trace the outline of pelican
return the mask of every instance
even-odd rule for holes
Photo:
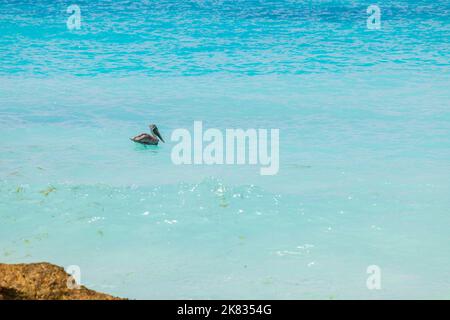
[[[160,140],[165,143],[164,139],[161,136],[156,125],[152,124],[148,126],[150,127],[151,135],[147,133],[143,133],[136,136],[130,139],[135,142],[138,143],[146,145],[158,145],[159,141]]]

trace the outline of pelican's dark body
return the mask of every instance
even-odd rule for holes
[[[141,144],[148,145],[158,145],[159,141],[159,140],[146,133],[143,133],[139,135],[130,139],[133,141]]]
[[[146,145],[158,145],[160,139],[164,143],[164,139],[162,138],[156,125],[149,125],[152,135],[145,133],[140,134],[130,139],[135,142]]]

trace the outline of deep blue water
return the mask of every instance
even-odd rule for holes
[[[0,1],[0,263],[47,261],[64,266],[79,265],[83,284],[97,290],[132,298],[450,298],[450,197],[450,1],[376,1],[381,10],[381,30],[367,30],[367,1],[279,1],[227,0],[177,1]],[[192,127],[194,120],[201,120],[207,128],[278,128],[280,132],[280,172],[274,176],[259,176],[259,166],[175,166],[170,160],[172,130]],[[156,123],[167,143],[153,149],[133,145],[128,138],[147,129],[148,123]],[[377,264],[382,272],[382,289],[371,291],[366,288],[366,267]],[[77,4],[81,9],[81,30],[67,30],[68,5]]]

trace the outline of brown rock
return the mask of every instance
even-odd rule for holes
[[[67,285],[70,276],[61,267],[47,263],[33,263],[31,264],[0,264],[0,300],[122,300],[122,299],[88,289],[82,285],[79,289],[69,289]]]

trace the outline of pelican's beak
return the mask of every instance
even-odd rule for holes
[[[157,127],[156,126],[153,130],[153,132],[164,144],[165,142],[161,135],[160,135],[159,131]]]

